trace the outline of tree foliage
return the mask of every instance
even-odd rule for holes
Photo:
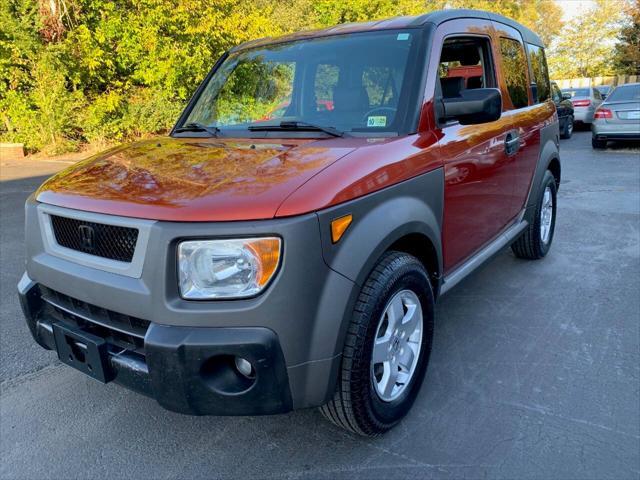
[[[630,3],[628,7],[628,21],[622,30],[614,51],[613,63],[616,70],[621,73],[640,75],[640,0],[635,0],[635,2]]]
[[[605,76],[617,73],[614,68],[613,55],[617,38],[625,20],[624,12],[627,5],[627,0],[595,0],[593,6],[583,11],[569,22],[564,28],[561,36],[553,43],[549,56],[550,75],[554,78],[573,78]]]
[[[549,43],[561,30],[561,13],[553,0],[176,0],[0,0],[0,136],[2,140],[24,142],[31,151],[44,149],[50,152],[60,152],[76,148],[84,142],[113,142],[168,130],[173,123],[189,97],[220,55],[231,46],[251,39],[341,23],[423,13],[446,7],[477,8],[499,12],[520,21],[539,33]],[[600,67],[596,65],[582,70],[591,71]]]

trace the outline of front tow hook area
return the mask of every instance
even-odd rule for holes
[[[58,358],[63,362],[104,383],[111,381],[114,377],[114,373],[108,361],[108,353],[106,341],[102,338],[58,322],[52,324]]]

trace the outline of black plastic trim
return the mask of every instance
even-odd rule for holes
[[[82,340],[89,339],[98,348],[91,354],[100,356],[101,375],[90,375],[102,382],[112,381],[137,392],[154,398],[165,408],[180,413],[194,415],[256,415],[284,413],[293,410],[293,405],[286,365],[277,335],[271,329],[260,327],[186,327],[161,325],[152,323],[145,337],[144,355],[120,348],[77,327],[69,327],[46,313],[38,284],[24,292],[19,292],[20,302],[30,330],[35,340],[46,349],[56,350],[62,334]],[[244,377],[235,369],[233,360],[237,355],[250,362],[254,369],[251,377]],[[65,349],[64,358],[69,357]]]

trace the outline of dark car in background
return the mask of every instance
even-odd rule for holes
[[[577,88],[568,88],[562,89],[563,96],[569,96],[574,109],[574,121],[584,124],[590,124],[592,123],[595,111],[602,102],[603,101],[602,96],[598,90],[592,87],[581,87]]]
[[[572,102],[568,99],[564,97],[556,82],[551,82],[551,91],[553,102],[555,103],[559,122],[560,138],[565,139],[571,138],[573,132],[574,110]]]
[[[612,90],[606,101],[602,103],[595,113],[592,125],[592,146],[596,149],[606,148],[608,140],[622,141],[627,140],[640,140],[640,83],[620,85]]]
[[[595,87],[601,95],[603,100],[605,100],[613,88],[613,86],[609,85],[602,85]]]

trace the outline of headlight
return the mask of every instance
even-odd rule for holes
[[[276,272],[280,261],[281,251],[281,239],[276,237],[261,238],[185,241],[180,243],[178,247],[179,271],[179,284],[181,296],[186,299],[217,299],[240,298],[252,296],[263,290]]]

